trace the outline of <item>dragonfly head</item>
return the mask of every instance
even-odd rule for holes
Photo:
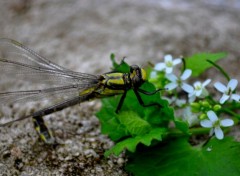
[[[137,65],[134,65],[130,66],[130,77],[132,82],[132,86],[135,87],[139,87],[145,82],[147,78],[146,71],[138,66]]]

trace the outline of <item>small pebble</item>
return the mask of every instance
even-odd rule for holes
[[[117,161],[118,164],[122,166],[124,163],[125,162],[123,158],[118,158]]]

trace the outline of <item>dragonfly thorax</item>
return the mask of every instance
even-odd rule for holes
[[[145,82],[147,78],[146,77],[146,71],[138,66],[137,65],[134,65],[130,66],[130,75],[132,86],[133,87],[139,87]]]

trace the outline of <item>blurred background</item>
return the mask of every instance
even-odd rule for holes
[[[38,52],[49,59],[70,68],[74,70],[93,73],[101,73],[109,70],[110,64],[109,57],[110,53],[115,53],[119,60],[126,55],[127,61],[132,64],[145,64],[148,60],[154,63],[160,61],[165,54],[171,54],[175,57],[182,56],[189,56],[194,53],[199,52],[214,52],[225,51],[229,53],[229,59],[234,60],[238,58],[240,53],[240,45],[238,44],[240,36],[240,1],[234,0],[225,1],[223,0],[212,0],[214,1],[200,0],[191,1],[185,0],[120,0],[53,0],[49,1],[45,0],[4,0],[0,2],[0,37],[11,38],[21,42]]]
[[[182,56],[186,57],[199,52],[228,52],[228,57],[219,63],[228,71],[231,76],[238,78],[240,61],[240,0],[214,0],[210,1],[204,0],[98,0],[0,0],[0,38],[9,38],[19,41],[48,59],[72,70],[89,73],[98,74],[110,71],[111,63],[109,57],[111,53],[115,53],[116,57],[119,61],[126,56],[128,63],[143,66],[149,61],[155,63],[162,61],[164,55],[171,54],[175,57]],[[90,170],[93,175],[127,175],[122,169],[125,159],[95,160],[99,157],[88,157],[89,151],[97,153],[96,148],[105,150],[110,144],[105,148],[99,145],[104,145],[109,142],[108,138],[100,135],[100,128],[98,120],[93,116],[96,111],[95,104],[89,104],[67,110],[65,115],[58,113],[57,117],[51,119],[50,126],[61,129],[70,129],[79,134],[66,137],[62,136],[61,139],[69,139],[71,147],[66,145],[56,151],[46,149],[33,139],[38,139],[33,127],[20,126],[13,126],[10,130],[16,129],[19,131],[1,133],[0,138],[9,138],[0,143],[0,171],[10,171],[18,175],[41,175],[47,171],[58,175],[71,172],[69,170],[77,171],[80,167],[81,175],[88,174]],[[210,79],[220,79],[221,75],[214,69],[207,74]],[[80,113],[83,119],[79,120],[82,126],[74,124]],[[87,126],[86,133],[77,132]],[[76,156],[76,147],[80,155]],[[98,172],[100,167],[104,172]],[[103,169],[108,169],[108,174]],[[91,144],[97,140],[97,144]],[[96,135],[100,138],[95,139]]]

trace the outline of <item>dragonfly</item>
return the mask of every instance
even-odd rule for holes
[[[27,102],[59,99],[59,102],[53,104],[29,114],[8,122],[0,124],[0,127],[8,126],[17,121],[29,118],[33,119],[34,128],[45,143],[50,144],[56,143],[52,133],[48,128],[44,121],[43,117],[50,114],[64,109],[65,108],[90,100],[97,98],[103,98],[118,95],[122,95],[116,109],[117,114],[120,110],[128,91],[132,88],[139,102],[143,107],[154,106],[161,106],[159,103],[153,102],[149,104],[145,104],[142,99],[140,94],[152,95],[161,90],[160,89],[150,92],[144,90],[139,87],[147,80],[146,70],[136,65],[130,65],[130,72],[111,71],[103,74],[97,75],[72,71],[48,60],[24,45],[12,39],[2,38],[0,41],[0,78],[5,76],[5,79],[9,79],[14,78],[19,81],[24,81],[37,86],[37,88],[32,88],[29,90],[0,91],[0,104],[7,104],[19,102]]]

